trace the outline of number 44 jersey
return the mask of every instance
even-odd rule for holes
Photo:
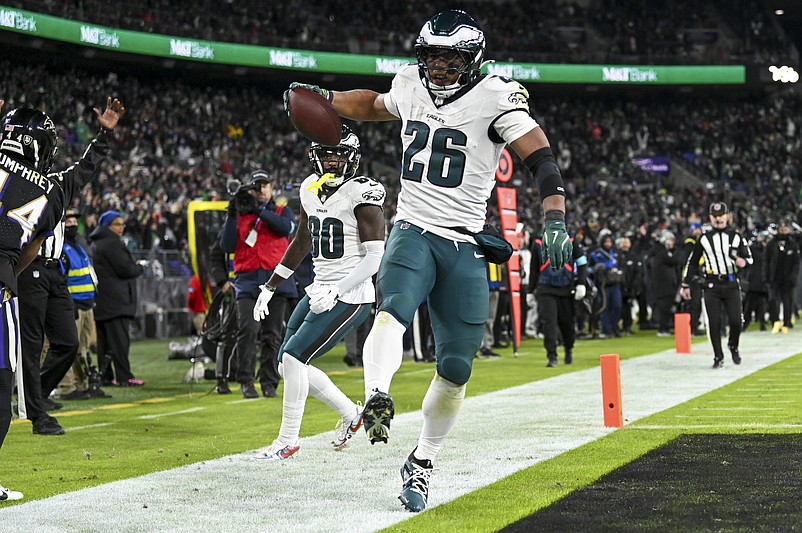
[[[355,209],[362,205],[383,206],[386,195],[384,187],[372,179],[363,176],[350,179],[335,189],[323,189],[318,193],[309,190],[311,184],[320,178],[315,173],[304,180],[301,186],[300,195],[301,204],[307,216],[312,242],[312,252],[315,275],[315,284],[334,284],[348,275],[355,266],[361,262],[365,254],[359,235]],[[376,296],[371,278],[340,297],[341,301],[352,304],[374,302]]]
[[[402,120],[401,136],[404,150],[401,173],[401,191],[398,198],[397,220],[406,220],[444,237],[465,240],[465,235],[444,233],[441,228],[466,227],[473,231],[480,231],[485,224],[486,204],[495,183],[495,173],[503,147],[536,128],[538,124],[529,114],[528,91],[516,81],[497,76],[483,76],[442,103],[436,101],[422,83],[417,65],[407,65],[398,72],[384,101],[387,110]]]
[[[33,169],[9,157],[4,153],[0,153],[0,282],[17,295],[17,281],[14,269],[19,260],[22,248],[32,240],[43,235],[49,235],[61,219],[63,207],[63,192],[57,184]]]

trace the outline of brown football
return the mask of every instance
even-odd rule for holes
[[[290,90],[288,100],[288,110],[290,119],[298,132],[311,141],[327,146],[335,146],[339,144],[341,137],[341,119],[331,104],[325,97],[318,93],[308,89],[298,87]]]

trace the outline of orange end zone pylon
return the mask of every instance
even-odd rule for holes
[[[623,427],[622,400],[622,395],[620,371],[620,361],[619,354],[605,354],[600,356],[601,368],[602,392],[604,419],[604,423],[605,427],[614,427],[619,428]]]
[[[689,354],[691,353],[691,337],[690,314],[686,313],[678,313],[674,315],[675,345],[676,353]]]

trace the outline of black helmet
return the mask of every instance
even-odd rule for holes
[[[323,157],[326,155],[336,154],[343,164],[342,171],[340,174],[331,176],[325,183],[327,186],[336,187],[340,185],[345,181],[355,177],[358,169],[361,157],[360,143],[359,139],[353,131],[347,126],[343,124],[340,143],[335,147],[330,147],[324,146],[318,143],[312,143],[309,154],[309,158],[313,165],[315,173],[319,176],[323,176],[328,171],[323,162]]]
[[[432,93],[443,98],[447,98],[451,96],[462,87],[472,82],[479,77],[485,50],[485,39],[483,31],[472,17],[464,11],[455,9],[441,12],[429,19],[423,26],[416,41],[415,48],[418,66],[427,89]],[[426,58],[431,54],[444,49],[451,50],[457,53],[464,63],[461,67],[453,70],[460,75],[456,83],[448,87],[443,87],[430,82]]]
[[[0,151],[14,159],[24,161],[41,173],[46,174],[49,170],[57,153],[57,135],[54,123],[47,115],[40,111],[32,108],[18,108],[8,112],[2,119],[2,130],[0,134]]]

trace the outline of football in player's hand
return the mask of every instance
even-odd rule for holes
[[[340,141],[342,127],[340,117],[332,105],[325,97],[318,93],[301,87],[296,87],[289,91],[287,107],[290,119],[297,130],[305,137],[311,141],[327,146],[337,146]]]

